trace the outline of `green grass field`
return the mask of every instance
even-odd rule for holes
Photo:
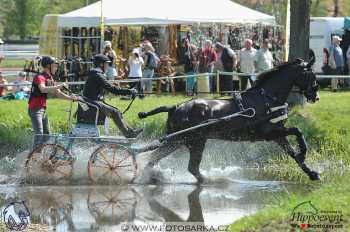
[[[322,180],[317,182],[311,182],[299,169],[293,160],[285,156],[270,156],[264,164],[263,173],[266,179],[275,179],[299,181],[314,185],[317,189],[308,195],[291,195],[287,198],[281,200],[274,205],[259,211],[256,215],[245,217],[231,225],[231,230],[248,232],[263,231],[269,232],[280,231],[291,231],[289,220],[291,209],[301,202],[310,200],[324,210],[335,209],[342,210],[345,215],[345,225],[349,225],[350,203],[349,193],[350,189],[349,175],[350,159],[350,92],[341,92],[337,93],[321,92],[321,101],[315,104],[293,109],[288,120],[288,126],[298,127],[302,130],[309,145],[309,150],[306,161],[314,167],[321,166],[323,170],[321,174]],[[30,122],[27,113],[27,101],[0,101],[0,151],[11,155],[14,151],[28,148],[30,144]],[[126,120],[134,127],[144,127],[147,137],[158,137],[163,133],[165,124],[166,114],[159,114],[142,121],[138,119],[137,112],[146,111],[162,105],[170,105],[182,102],[190,99],[182,96],[170,97],[158,97],[154,96],[142,100],[136,99],[130,110],[125,116]],[[67,132],[67,121],[68,113],[64,111],[69,108],[70,102],[50,98],[48,110],[52,132]],[[130,101],[120,100],[115,98],[109,102],[124,110]],[[350,231],[349,228],[343,231]]]
[[[230,230],[233,232],[276,232],[299,231],[343,231],[345,232],[350,231],[350,196],[349,192],[350,192],[349,174],[346,174],[342,177],[336,177],[330,182],[326,183],[322,183],[318,189],[308,195],[296,195],[292,194],[288,197],[276,203],[276,205],[266,208],[254,215],[245,217],[237,221],[230,226]],[[344,226],[342,230],[302,230],[299,228],[294,229],[291,225],[293,223],[291,215],[294,207],[305,201],[311,201],[319,210],[330,211],[341,211],[343,221],[340,223]]]
[[[3,68],[18,68],[22,69],[24,67],[25,61],[26,60],[21,60],[13,59],[15,60],[10,59],[6,59],[2,61],[0,65],[0,69]]]
[[[295,180],[306,182],[317,187],[317,190],[308,195],[299,195],[291,194],[289,197],[277,202],[275,206],[267,207],[254,215],[245,217],[233,223],[230,228],[232,232],[269,232],[292,231],[302,231],[301,229],[292,230],[290,219],[293,208],[300,203],[309,200],[316,206],[323,210],[341,210],[344,216],[342,224],[344,225],[343,230],[327,230],[330,231],[350,231],[350,180],[350,161],[350,92],[336,93],[322,92],[320,102],[306,107],[302,109],[294,109],[288,121],[288,126],[296,126],[302,129],[311,150],[308,154],[307,162],[315,165],[322,164],[327,167],[321,175],[322,181],[311,183],[303,173],[296,166],[293,160],[289,159],[271,159],[267,165],[266,171],[268,175],[274,176],[279,175],[280,179]],[[303,231],[316,231],[305,229]],[[319,231],[327,231],[325,230],[316,230]]]

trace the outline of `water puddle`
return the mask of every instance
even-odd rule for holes
[[[230,224],[242,217],[256,212],[266,206],[277,204],[280,199],[296,192],[307,193],[311,187],[303,184],[269,180],[264,179],[256,169],[249,170],[236,166],[232,155],[232,151],[242,152],[246,148],[236,144],[234,148],[225,144],[214,143],[205,151],[201,171],[206,178],[205,183],[199,186],[195,185],[195,179],[187,172],[188,158],[188,153],[183,147],[156,165],[152,171],[152,176],[157,178],[157,184],[152,184],[143,175],[145,165],[148,155],[144,154],[137,155],[138,171],[134,184],[124,185],[92,185],[87,178],[87,162],[91,152],[87,152],[80,146],[72,149],[76,156],[73,176],[74,182],[64,185],[39,186],[34,183],[23,185],[19,184],[18,177],[24,169],[25,153],[18,154],[16,159],[17,173],[12,173],[12,177],[0,176],[0,181],[7,184],[0,185],[0,205],[2,209],[12,202],[17,201],[24,201],[30,212],[31,223],[45,224],[49,226],[50,231],[64,232],[91,231],[121,231],[121,226],[126,222],[138,224],[176,222],[201,222],[209,226],[216,226]],[[227,154],[219,153],[219,146],[224,147]],[[255,154],[257,150],[253,149],[249,154]],[[90,144],[85,145],[92,151]]]

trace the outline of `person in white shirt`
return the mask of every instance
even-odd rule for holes
[[[273,56],[271,52],[269,50],[269,40],[265,38],[261,47],[257,52],[255,58],[255,62],[256,72],[258,72],[258,73],[266,71],[273,68]]]
[[[255,73],[255,64],[254,64],[256,53],[256,49],[252,47],[253,43],[251,39],[246,39],[245,42],[245,47],[240,51],[239,56],[239,62],[240,72],[244,73],[245,74],[251,74]],[[241,84],[240,89],[242,90],[246,90],[246,89],[251,87],[251,83],[250,85],[251,80],[250,75],[245,75],[247,76],[240,76],[240,80]]]
[[[143,92],[141,86],[140,80],[142,77],[142,66],[144,65],[144,61],[140,54],[140,53],[139,49],[135,48],[134,48],[132,52],[132,54],[129,58],[128,62],[129,68],[129,72],[128,79],[134,79],[139,81],[130,83],[130,88],[135,88],[141,93]]]
[[[16,86],[13,86],[12,91],[12,92],[15,96],[18,92],[22,92],[26,94],[29,94],[30,90],[30,86],[31,82],[27,81],[26,77],[26,73],[22,71],[18,73],[18,80],[17,80],[12,83]]]

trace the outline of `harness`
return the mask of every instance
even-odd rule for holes
[[[260,94],[261,94],[264,100],[264,104],[266,113],[266,115],[270,116],[270,122],[275,124],[282,121],[287,119],[288,117],[288,105],[287,103],[283,104],[279,102],[278,102],[277,98],[267,93],[266,92],[262,87],[260,90]],[[273,107],[271,107],[270,102],[276,103],[280,104],[280,105]]]
[[[270,122],[275,124],[282,121],[287,119],[288,117],[288,104],[286,103],[283,105],[271,108],[271,113],[273,116],[272,120],[271,118],[270,121]]]
[[[260,89],[260,93],[263,99],[264,99],[264,103],[266,115],[267,120],[270,122],[275,124],[287,119],[288,117],[288,105],[287,103],[283,104],[273,107],[271,107],[270,102],[277,103],[278,103],[277,98],[274,97],[267,93],[266,93],[264,89]],[[241,112],[246,110],[245,109],[243,104],[243,100],[240,92],[234,92],[233,95],[235,103]],[[249,129],[252,125],[249,120],[248,123]]]

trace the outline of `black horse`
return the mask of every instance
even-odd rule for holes
[[[182,144],[186,145],[190,152],[190,158],[188,167],[188,171],[196,177],[199,183],[203,182],[203,177],[199,171],[199,167],[202,159],[202,155],[207,139],[218,139],[234,141],[275,141],[293,158],[301,169],[308,175],[311,180],[319,180],[319,174],[308,167],[304,162],[307,151],[307,145],[303,135],[298,128],[287,128],[284,126],[287,116],[287,107],[285,103],[293,87],[298,87],[300,92],[305,96],[308,102],[314,103],[319,100],[318,91],[318,87],[315,75],[311,69],[312,62],[307,63],[299,59],[292,62],[285,63],[258,76],[258,81],[254,87],[233,98],[225,100],[213,100],[195,99],[172,107],[163,106],[148,112],[139,112],[139,118],[145,118],[148,116],[163,112],[168,112],[168,118],[166,128],[166,133],[169,134],[215,119],[221,118],[241,111],[248,113],[247,109],[251,109],[251,118],[243,115],[225,120],[221,120],[217,123],[204,127],[189,131],[178,136],[172,137],[164,142],[153,152],[153,161],[148,164],[148,167],[152,167],[158,161],[168,155],[176,149]],[[298,154],[290,144],[286,137],[291,135],[296,136],[300,152]]]

